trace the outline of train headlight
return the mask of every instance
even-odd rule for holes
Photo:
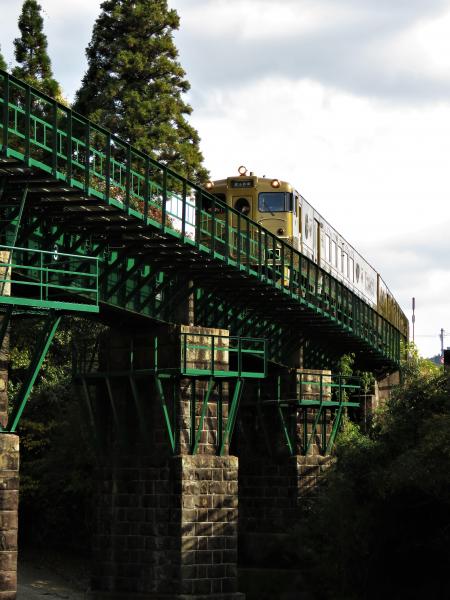
[[[214,187],[214,183],[212,181],[208,181],[207,183],[206,181],[205,188],[208,190],[212,189]]]
[[[284,228],[280,228],[277,230],[277,234],[280,235],[280,236],[285,234],[285,232]]]
[[[239,165],[238,171],[241,176],[245,176],[247,174],[247,170],[245,166],[241,165],[240,167]]]
[[[280,186],[280,181],[278,179],[274,179],[273,181],[272,179],[271,186],[274,188],[279,188]]]

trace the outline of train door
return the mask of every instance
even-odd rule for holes
[[[314,257],[316,262],[320,267],[321,255],[321,226],[320,222],[316,219],[314,219],[314,228],[315,232],[314,247],[314,251],[315,255]]]
[[[296,249],[300,249],[299,241],[300,243],[301,225],[301,213],[300,198],[298,193],[294,192],[293,209],[292,239],[292,244]]]

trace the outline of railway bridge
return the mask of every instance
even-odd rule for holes
[[[380,378],[399,369],[402,333],[354,292],[295,249],[229,206],[220,206],[217,198],[107,131],[6,73],[0,70],[0,342],[2,351],[0,397],[1,446],[0,531],[0,598],[14,598],[17,549],[18,427],[32,388],[62,318],[73,313],[98,323],[87,337],[74,340],[74,380],[97,444],[99,487],[97,525],[93,537],[92,599],[179,598],[230,600],[243,597],[237,586],[237,553],[257,559],[271,536],[282,536],[295,519],[299,504],[327,464],[344,412],[358,408],[362,394],[357,378],[341,376],[337,370],[342,355],[353,353],[356,369],[374,371]],[[9,330],[30,314],[41,316],[42,332],[36,341],[26,379],[8,408],[6,393]]]

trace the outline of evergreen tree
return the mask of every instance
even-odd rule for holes
[[[21,35],[14,40],[15,56],[18,66],[13,69],[13,75],[36,87],[41,91],[53,97],[59,98],[61,94],[60,86],[53,77],[50,58],[47,53],[47,38],[43,31],[43,19],[41,15],[41,7],[36,0],[24,0],[18,23]]]
[[[180,173],[198,182],[205,181],[209,175],[202,165],[203,158],[199,148],[199,135],[186,119],[193,109],[183,100],[183,95],[190,87],[185,77],[185,72],[177,60],[178,53],[173,40],[173,31],[179,28],[179,18],[175,10],[168,10],[167,0],[106,0],[101,4],[102,12],[95,23],[91,42],[87,48],[88,68],[76,97],[74,109],[102,125],[143,151]]]
[[[5,70],[7,69],[7,66],[3,56],[0,50],[0,69]]]

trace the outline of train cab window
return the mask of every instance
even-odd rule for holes
[[[224,212],[225,208],[224,206],[226,203],[226,198],[225,194],[218,193],[212,195],[220,201],[214,204],[215,212],[218,213]],[[211,213],[213,208],[213,200],[207,197],[203,197],[202,202],[202,207],[206,212]]]
[[[249,201],[245,198],[241,197],[235,202],[234,207],[236,210],[242,214],[247,215],[250,213],[250,205]]]
[[[260,192],[258,199],[258,208],[260,212],[268,212],[272,213],[279,212],[286,212],[292,210],[292,194],[285,192]]]
[[[226,195],[223,193],[214,193],[213,195],[219,200],[225,204],[226,204]]]

